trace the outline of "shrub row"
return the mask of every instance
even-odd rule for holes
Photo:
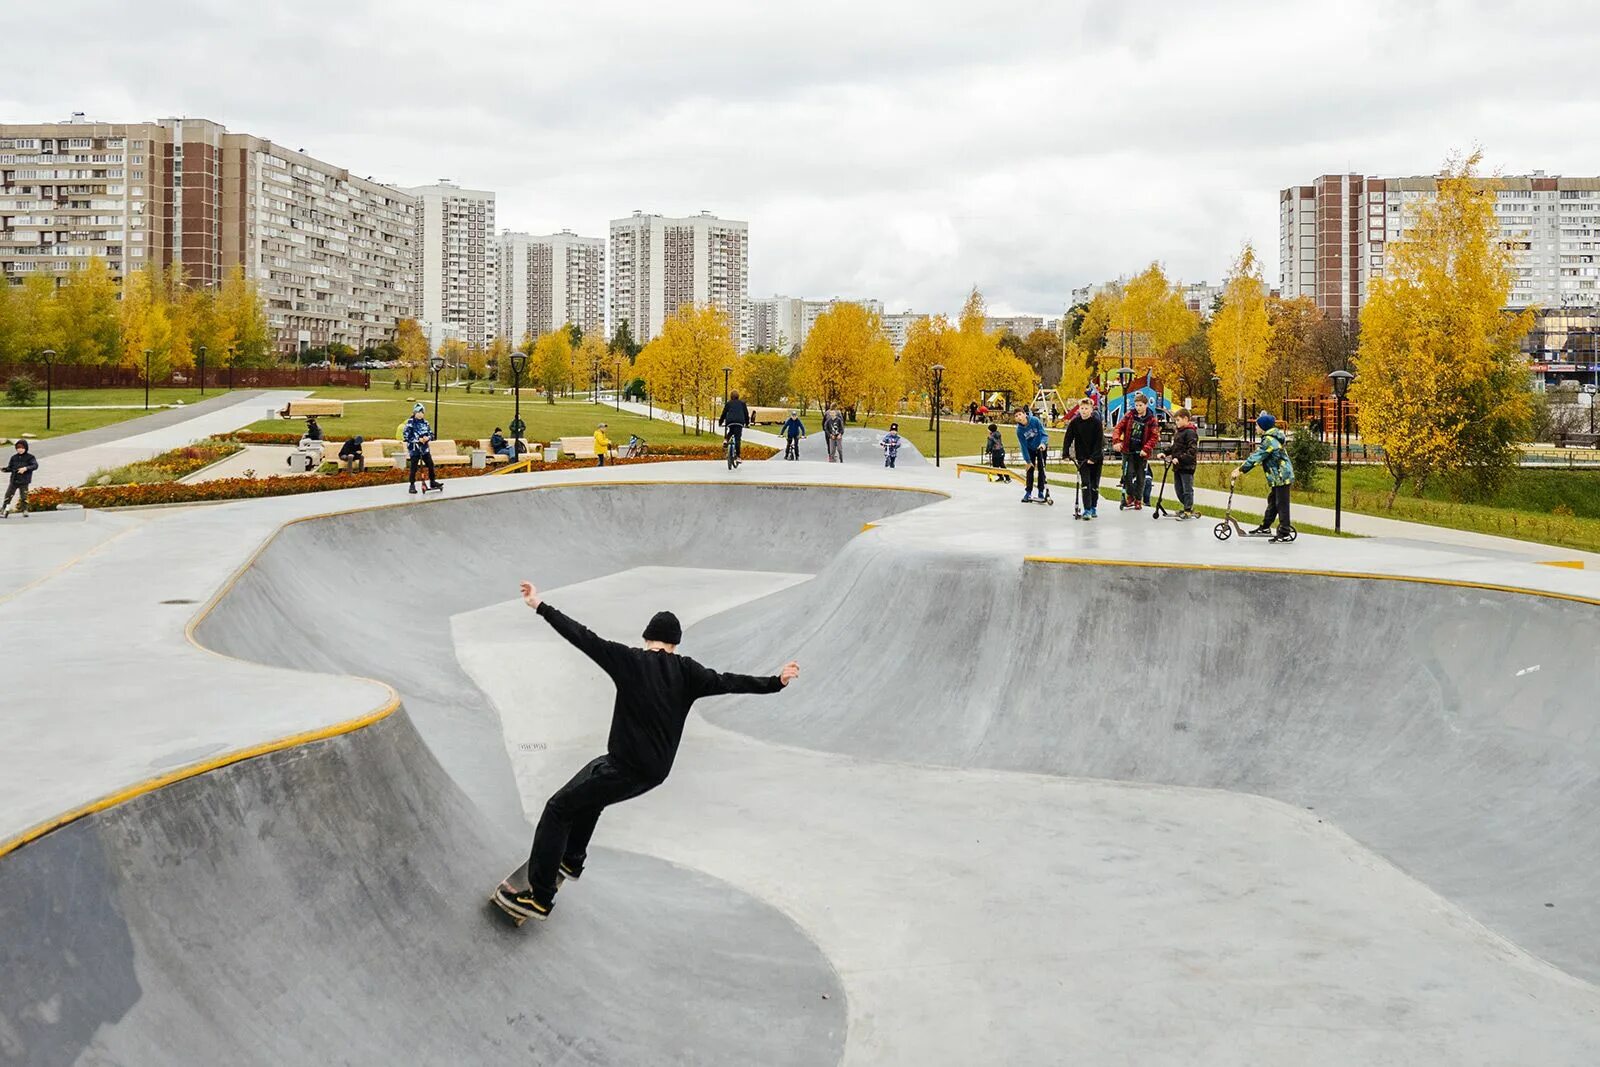
[[[260,479],[231,478],[193,483],[174,482],[36,489],[29,496],[30,510],[53,510],[61,504],[78,504],[88,508],[105,508],[144,505],[189,503],[282,496],[407,482],[407,470],[385,469],[352,474],[338,474],[315,477],[274,476]],[[702,456],[662,455],[617,460],[618,466],[678,460],[688,458],[713,459],[719,456],[714,453]],[[492,471],[446,466],[437,470],[440,479],[484,476]],[[557,470],[595,467],[593,460],[564,460],[536,466],[538,470]]]

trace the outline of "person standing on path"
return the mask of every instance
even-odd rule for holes
[[[27,440],[19,439],[15,444],[15,451],[9,458],[3,470],[10,476],[3,503],[0,507],[0,517],[8,516],[11,510],[11,503],[14,496],[20,494],[18,509],[26,516],[28,491],[33,474],[38,468],[38,460],[31,452]]]
[[[1265,534],[1276,518],[1277,532],[1268,540],[1273,543],[1291,542],[1290,491],[1294,478],[1294,468],[1286,447],[1286,436],[1283,430],[1277,427],[1275,417],[1263,410],[1254,422],[1260,432],[1258,442],[1254,450],[1230,476],[1230,483],[1236,483],[1240,477],[1258,465],[1262,466],[1269,488],[1269,502],[1261,525],[1250,533]]]
[[[682,637],[681,624],[670,611],[657,612],[643,631],[643,649],[603,639],[545,602],[532,582],[521,583],[522,601],[537,612],[557,633],[600,667],[615,685],[616,693],[606,754],[591,761],[549,799],[538,822],[528,864],[530,889],[520,890],[504,882],[497,892],[502,903],[518,915],[541,920],[549,918],[557,888],[565,879],[580,879],[596,822],[606,807],[637,797],[663,783],[670,772],[690,707],[700,698],[733,693],[778,694],[799,676],[799,664],[790,661],[774,676],[754,676],[716,672],[676,652]]]
[[[1047,498],[1046,463],[1048,448],[1048,435],[1041,419],[1024,408],[1018,410],[1015,417],[1020,452],[1027,469],[1025,496],[1021,500],[1026,503],[1033,501],[1035,476],[1037,475],[1040,501]]]
[[[1146,467],[1160,440],[1160,422],[1150,410],[1148,397],[1142,393],[1135,397],[1133,409],[1122,418],[1113,434],[1113,442],[1124,457],[1122,509],[1142,510],[1144,504]]]
[[[842,449],[842,441],[845,423],[843,414],[834,403],[830,402],[821,421],[827,447],[828,462],[843,462]]]
[[[1104,428],[1093,398],[1085,397],[1079,403],[1075,416],[1070,419],[1064,432],[1063,459],[1072,459],[1075,463],[1079,480],[1084,518],[1097,519],[1097,508],[1104,453]]]
[[[1180,408],[1174,415],[1175,430],[1173,440],[1164,453],[1172,465],[1175,489],[1182,508],[1175,518],[1183,520],[1199,517],[1193,510],[1194,498],[1194,480],[1198,459],[1198,432],[1191,413],[1187,408]]]
[[[409,456],[409,493],[417,493],[416,481],[419,465],[426,466],[428,479],[426,489],[441,489],[442,485],[438,482],[431,450],[432,429],[425,417],[425,406],[419,402],[414,404],[412,417],[405,423],[402,435]]]

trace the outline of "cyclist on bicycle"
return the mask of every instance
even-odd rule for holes
[[[807,434],[796,410],[792,410],[780,430],[786,441],[785,460],[799,460],[799,443]]]
[[[747,406],[736,390],[730,393],[718,421],[723,425],[725,432],[733,440],[733,455],[736,461],[740,458],[742,446],[742,431],[750,422],[750,414]]]

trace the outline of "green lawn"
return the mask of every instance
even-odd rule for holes
[[[608,436],[620,446],[633,434],[663,443],[695,436],[667,423],[623,412],[605,404],[559,400],[552,406],[540,395],[524,389],[520,412],[527,425],[527,439],[544,442],[563,436],[591,435],[600,421],[608,423]],[[359,434],[367,438],[394,438],[398,427],[409,418],[414,401],[425,402],[428,420],[435,420],[432,393],[389,389],[366,391],[348,388],[316,389],[314,396],[347,400],[343,417],[319,419],[326,433],[342,437]],[[486,439],[496,426],[508,429],[514,413],[513,398],[504,394],[468,393],[458,388],[441,393],[436,433],[454,439]],[[286,432],[292,425],[284,420],[267,420],[254,423],[246,429],[262,432]],[[715,444],[721,438],[715,432],[701,435],[702,440]]]
[[[144,390],[140,388],[85,389],[57,389],[53,391],[51,427],[45,430],[45,396],[41,385],[34,404],[24,409],[11,408],[0,392],[0,437],[13,438],[27,434],[40,439],[92,429],[143,416]],[[201,399],[196,389],[153,388],[150,394],[151,413],[179,400],[191,404]],[[106,405],[139,405],[113,410],[87,410],[83,408]],[[216,391],[211,389],[206,396],[216,395]]]

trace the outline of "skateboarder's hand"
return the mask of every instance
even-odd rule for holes
[[[798,663],[791,661],[782,668],[779,675],[781,683],[785,686],[787,686],[798,677],[800,670]]]
[[[1239,470],[1235,469],[1230,474],[1230,482],[1236,482],[1242,474]]]
[[[542,602],[537,589],[531,582],[523,581],[520,586],[521,595],[525,603],[529,607],[536,610]]]

